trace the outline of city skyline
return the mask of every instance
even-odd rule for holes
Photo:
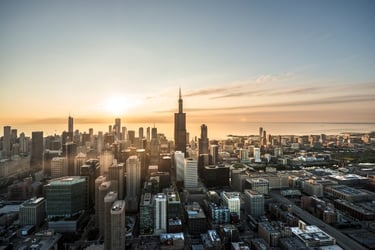
[[[239,123],[258,122],[375,122],[375,80],[374,67],[375,35],[371,25],[375,20],[373,13],[375,5],[372,1],[321,1],[249,2],[241,1],[235,4],[213,1],[183,3],[161,1],[157,3],[113,2],[108,3],[96,2],[32,2],[2,1],[0,5],[0,33],[2,40],[0,47],[0,124],[17,127],[21,124],[66,124],[68,114],[75,118],[75,123],[108,123],[119,117],[126,123],[173,123],[173,113],[177,112],[178,87],[181,91],[188,123],[206,124],[234,121]]]

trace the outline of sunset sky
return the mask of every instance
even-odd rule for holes
[[[231,121],[246,122],[269,121],[308,122],[375,122],[375,1],[300,1],[72,1],[6,1],[0,1],[0,125],[45,122],[65,122],[69,113],[78,120],[92,122],[120,117],[129,122],[172,122],[177,108],[178,90],[181,86],[188,121],[207,123],[211,121],[220,122]]]

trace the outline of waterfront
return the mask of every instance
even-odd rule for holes
[[[208,128],[208,135],[210,139],[225,139],[229,135],[258,135],[260,126],[270,134],[275,135],[302,135],[319,134],[336,135],[347,132],[354,133],[367,133],[375,131],[375,123],[336,123],[314,122],[242,122],[212,123],[206,123],[203,121],[200,123],[187,122],[187,129],[190,134],[190,139],[200,136],[200,126],[205,123]],[[45,136],[59,134],[68,129],[66,123],[48,124],[18,124],[8,123],[1,126],[9,125],[17,129],[19,133],[24,132],[26,136],[30,136],[32,131],[43,131]],[[93,128],[96,135],[98,131],[108,132],[108,125],[113,125],[114,120],[107,123],[83,123],[75,122],[75,129],[79,129],[80,132],[88,132],[89,128]],[[159,133],[164,133],[168,139],[173,140],[173,120],[169,123],[155,123]],[[127,123],[125,118],[123,124],[129,130],[133,130],[138,131],[139,126],[145,128],[154,126],[154,123]]]

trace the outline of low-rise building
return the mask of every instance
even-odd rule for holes
[[[291,227],[292,232],[294,236],[298,237],[304,244],[307,247],[313,247],[322,246],[335,245],[336,243],[336,239],[326,233],[316,226],[314,225],[307,225],[303,221],[299,221],[299,226],[297,227]]]

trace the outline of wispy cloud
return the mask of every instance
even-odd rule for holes
[[[373,95],[348,95],[344,96],[337,96],[321,98],[307,100],[284,102],[267,103],[252,105],[244,105],[225,107],[227,106],[221,107],[197,108],[186,108],[185,111],[188,112],[213,111],[231,111],[249,109],[258,108],[262,108],[293,107],[302,106],[323,105],[334,104],[347,103],[351,103],[366,102],[370,101],[375,102]],[[173,110],[165,110],[163,111],[156,111],[160,113],[173,112]]]
[[[266,90],[254,90],[259,87],[263,88],[272,82],[285,80],[290,79],[295,75],[292,73],[285,73],[283,74],[276,74],[262,75],[258,77],[252,79],[237,81],[225,84],[219,86],[204,88],[184,93],[184,97],[208,96],[212,96],[212,99],[225,97],[238,96],[251,93],[256,94]],[[255,89],[250,91],[249,89]]]
[[[235,97],[250,96],[275,96],[282,95],[303,94],[309,94],[321,91],[321,88],[315,87],[306,87],[304,88],[299,88],[283,90],[266,89],[258,90],[243,91],[239,92],[235,92],[219,96],[212,97],[211,99],[218,99]]]

